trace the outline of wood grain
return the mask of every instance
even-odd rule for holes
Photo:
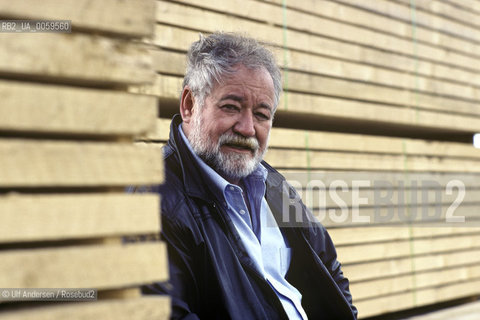
[[[14,75],[23,79],[45,79],[51,81],[71,83],[94,86],[99,85],[118,85],[150,83],[154,80],[151,57],[146,49],[141,45],[125,40],[108,38],[96,35],[76,34],[38,33],[1,33],[0,38],[1,45],[0,50],[0,74]]]
[[[13,6],[7,1],[0,1],[0,11],[3,17],[13,19],[21,19],[72,20],[72,30],[84,29],[94,31],[108,32],[130,37],[150,36],[153,34],[155,2],[150,0],[129,0],[125,1],[117,0],[92,1],[86,0],[70,0],[62,1],[60,6],[57,0],[47,0],[40,2],[33,0],[24,0],[17,3]]]
[[[143,297],[136,299],[126,299],[108,300],[89,303],[77,303],[52,305],[1,313],[2,319],[9,320],[51,320],[70,319],[81,320],[94,319],[117,320],[129,320],[134,319],[138,320],[163,319],[168,319],[170,314],[170,299],[166,296],[157,296],[153,297]]]
[[[162,182],[163,176],[163,164],[161,151],[138,146],[134,146],[129,143],[101,143],[85,142],[41,141],[21,139],[0,139],[0,187],[46,187],[103,186],[121,186],[143,184],[154,184]]]
[[[110,136],[134,137],[142,135],[154,129],[157,110],[157,98],[149,96],[128,94],[124,92],[75,88],[58,85],[44,85],[13,81],[0,81],[0,93],[2,100],[0,107],[0,130],[14,132],[59,134],[97,136],[95,137]]]
[[[315,37],[306,33],[295,32],[287,30],[286,35],[290,46],[285,46],[281,31],[276,42],[267,35],[258,35],[259,39],[273,45],[273,49],[277,54],[279,63],[294,69],[298,69],[298,56],[307,57],[306,64],[317,59],[310,57],[319,55],[338,60],[340,65],[345,61],[374,67],[382,69],[386,68],[401,73],[408,73],[413,75],[415,87],[422,88],[426,86],[421,77],[428,77],[430,87],[434,87],[433,83],[438,80],[456,83],[461,82],[467,86],[480,85],[480,81],[476,72],[468,69],[456,67],[448,64],[434,63],[428,60],[419,60],[414,57],[397,55],[390,52],[376,51],[369,48],[338,41],[332,39]],[[198,40],[198,32],[185,29],[180,25],[172,26],[157,24],[155,36],[151,43],[164,48],[186,51],[192,42]],[[311,67],[306,71],[325,72],[321,69]],[[289,53],[298,51],[307,53],[303,55]],[[296,43],[299,39],[298,47],[291,47],[292,42]],[[237,31],[233,27],[230,31]],[[250,34],[257,34],[254,30]],[[364,78],[369,76],[365,73]],[[417,73],[421,78],[416,77]],[[400,79],[405,79],[401,75]]]
[[[215,32],[218,28],[219,23],[224,31],[229,31],[241,29],[252,34],[256,34],[258,38],[279,46],[285,46],[289,48],[319,53],[323,50],[320,45],[309,46],[314,43],[304,43],[307,38],[307,30],[311,41],[328,42],[326,38],[321,39],[316,35],[320,32],[322,37],[330,37],[346,48],[349,47],[351,55],[359,57],[358,51],[363,51],[373,53],[377,56],[399,54],[436,61],[438,63],[448,60],[451,65],[468,69],[474,71],[479,69],[475,66],[477,60],[469,56],[434,46],[429,46],[396,37],[391,36],[324,19],[314,16],[296,13],[301,16],[295,20],[303,20],[307,24],[298,28],[301,32],[292,29],[284,30],[280,27],[269,26],[268,24],[261,24],[229,15],[229,16],[184,5],[161,1],[157,5],[157,22],[209,32]],[[480,33],[473,28],[469,28],[463,25],[455,24],[452,28],[463,30],[480,39]],[[283,17],[280,7],[277,16]],[[449,21],[442,21],[442,26],[449,24]],[[286,43],[282,33],[288,37]],[[182,20],[185,16],[189,18]],[[363,46],[358,47],[356,43]]]
[[[464,114],[439,112],[441,109],[419,109],[414,107],[394,106],[364,101],[358,101],[334,97],[323,96],[306,93],[287,92],[281,97],[277,112],[285,114],[288,118],[288,114],[327,117],[331,117],[337,119],[367,121],[376,123],[386,128],[391,124],[396,124],[413,128],[422,128],[430,130],[443,130],[447,128],[459,132],[476,132],[480,124],[479,117]],[[168,75],[157,75],[153,85],[146,85],[136,89],[135,92],[154,95],[160,98],[177,101],[182,89],[182,78]]]
[[[3,274],[8,276],[2,278],[2,285],[6,288],[83,288],[112,289],[136,286],[141,284],[159,281],[165,281],[168,277],[166,245],[160,242],[123,245],[116,245],[84,246],[49,248],[0,251],[0,257],[2,264],[0,268]]]
[[[10,194],[0,196],[0,243],[95,238],[160,233],[160,200],[158,195],[151,194],[98,193],[91,194],[60,194],[38,195]]]

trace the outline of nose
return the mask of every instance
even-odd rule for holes
[[[242,112],[239,116],[239,118],[235,124],[233,128],[233,131],[245,137],[250,137],[255,136],[255,132],[253,115],[252,113],[245,110],[245,112]]]

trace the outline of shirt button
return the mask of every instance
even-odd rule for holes
[[[246,213],[246,211],[242,209],[243,210],[238,211],[241,213],[239,214],[243,214],[242,215]]]
[[[231,186],[228,188],[232,191],[234,191],[236,189],[232,186]]]

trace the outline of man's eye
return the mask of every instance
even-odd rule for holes
[[[241,109],[239,107],[235,105],[227,104],[228,105],[223,105],[222,108],[226,110],[233,111],[237,111]]]
[[[263,120],[268,120],[270,119],[269,115],[268,115],[264,113],[259,112],[255,113],[255,115],[258,119]]]

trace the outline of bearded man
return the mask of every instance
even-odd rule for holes
[[[169,141],[164,149],[165,169],[165,183],[159,188],[162,195],[162,237],[166,241],[168,250],[173,319],[356,319],[357,312],[352,303],[347,280],[343,275],[331,240],[326,230],[318,223],[312,223],[312,216],[302,204],[301,214],[305,222],[301,227],[291,227],[282,220],[285,200],[289,200],[296,193],[279,173],[262,160],[267,149],[269,134],[281,91],[281,74],[270,51],[253,39],[236,34],[214,33],[193,43],[188,53],[187,66],[180,102],[180,114],[173,117]]]

